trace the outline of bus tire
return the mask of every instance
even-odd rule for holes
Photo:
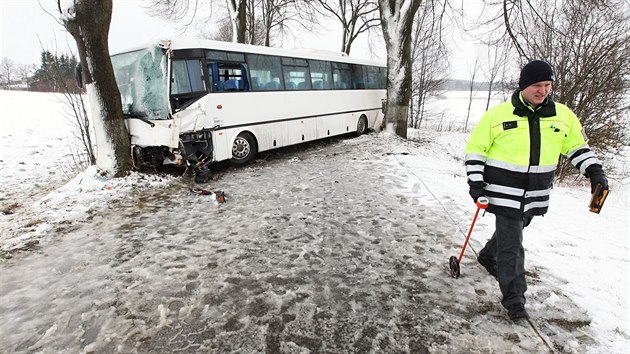
[[[355,134],[357,137],[367,133],[368,129],[367,119],[365,115],[362,115],[359,119],[357,123],[357,128]]]
[[[254,159],[257,153],[258,148],[256,140],[252,134],[248,132],[241,132],[236,138],[233,143],[232,148],[232,156],[231,163],[235,165],[242,165],[246,164]]]

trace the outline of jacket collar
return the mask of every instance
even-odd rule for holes
[[[511,102],[514,107],[514,114],[522,117],[531,115],[532,113],[536,113],[541,117],[550,117],[556,115],[555,103],[551,98],[547,97],[544,102],[535,109],[530,105],[523,100],[520,90],[516,90],[512,95]]]

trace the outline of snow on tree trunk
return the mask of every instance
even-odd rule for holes
[[[106,112],[104,109],[104,102],[103,102],[95,84],[91,83],[86,86],[88,100],[90,103],[90,110],[94,132],[94,138],[96,142],[96,153],[95,155],[97,167],[109,174],[110,169],[112,174],[115,174],[116,164],[116,157],[114,145],[111,138],[107,133],[107,128],[104,119],[97,119],[97,117],[102,117]]]
[[[342,31],[342,43],[341,52],[344,53],[349,54],[349,50],[347,49],[348,45],[348,39],[349,37],[348,30],[344,27]]]
[[[413,20],[422,0],[379,0],[381,19],[387,53],[387,101],[385,115],[385,130],[389,133],[393,133],[407,139],[407,127],[412,78],[411,69],[411,39]]]
[[[239,43],[246,43],[246,18],[247,0],[227,0],[227,6],[231,22],[232,28],[232,42]]]
[[[112,0],[58,0],[59,9],[64,26],[76,41],[81,63],[83,81],[87,87],[88,97],[90,103],[95,136],[97,166],[110,177],[117,177],[125,175],[132,168],[130,140],[123,118],[120,94],[115,79],[108,48],[108,35],[112,12]]]
[[[227,6],[232,28],[232,42],[237,43],[237,13],[236,4],[235,0],[227,0]]]

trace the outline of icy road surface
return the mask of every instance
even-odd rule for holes
[[[559,280],[533,265],[528,265],[530,315],[544,338],[537,336],[528,324],[512,324],[501,304],[497,282],[475,262],[472,250],[481,244],[475,240],[463,258],[461,279],[451,279],[448,274],[448,257],[459,254],[473,211],[448,195],[467,197],[462,162],[451,151],[422,151],[422,141],[393,141],[374,134],[353,139],[335,139],[267,154],[247,167],[221,169],[205,188],[225,191],[228,202],[214,207],[210,197],[190,192],[194,184],[187,179],[154,175],[138,177],[131,188],[116,193],[117,183],[103,189],[97,203],[84,204],[83,217],[60,220],[49,215],[77,209],[72,200],[43,216],[23,216],[10,231],[36,234],[37,225],[47,225],[39,243],[0,262],[0,332],[4,352],[76,353],[81,352],[118,353],[214,352],[219,353],[307,353],[546,352],[545,339],[559,352],[583,352],[596,343],[589,327],[590,317],[558,289]],[[447,161],[454,173],[427,165],[422,177],[403,166],[402,158],[419,158],[424,154]],[[491,236],[492,215],[486,215],[476,228],[478,241]]]

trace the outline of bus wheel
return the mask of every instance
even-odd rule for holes
[[[367,133],[368,128],[367,121],[366,117],[363,114],[359,119],[357,123],[357,129],[355,133],[356,136],[359,136],[363,134]]]
[[[232,147],[232,158],[231,162],[236,165],[242,165],[247,163],[254,159],[258,149],[256,141],[252,134],[247,132],[243,132],[238,135],[234,141]]]

